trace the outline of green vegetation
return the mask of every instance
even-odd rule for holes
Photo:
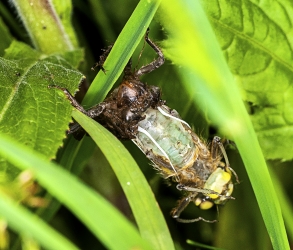
[[[14,7],[5,2],[0,4],[0,220],[0,249],[18,249],[22,246],[27,249],[128,249],[192,249],[196,246],[209,249],[289,249],[288,238],[292,242],[293,237],[292,188],[292,152],[293,94],[291,81],[293,52],[292,45],[291,18],[293,11],[289,0],[272,4],[267,1],[256,3],[249,1],[232,2],[219,0],[183,1],[165,0],[117,1],[50,1],[45,4],[41,1],[12,0]],[[127,62],[132,56],[134,67],[148,64],[156,55],[146,44],[139,62],[138,58],[143,45],[143,37],[148,26],[150,29],[150,38],[160,45],[167,60],[162,67],[142,79],[149,84],[160,86],[169,106],[177,110],[199,135],[208,140],[215,134],[234,140],[238,150],[232,148],[227,150],[231,166],[237,173],[241,182],[235,189],[233,195],[236,199],[219,208],[219,223],[213,224],[204,223],[180,224],[168,214],[182,194],[173,186],[169,186],[156,173],[144,155],[130,142],[121,142],[101,126],[73,109],[60,90],[47,88],[51,85],[59,85],[74,93],[80,88],[77,99],[84,94],[83,90],[88,88],[82,103],[86,109],[102,101],[119,79]],[[90,134],[79,141],[65,134],[72,117]],[[195,218],[200,216],[210,219],[217,219],[217,210],[201,211],[191,204],[183,214],[183,218]],[[115,42],[114,46],[103,66],[107,71],[97,73],[90,70],[101,54],[100,50]],[[34,188],[32,180],[36,180],[43,189],[39,193]],[[7,222],[9,230],[4,230]]]

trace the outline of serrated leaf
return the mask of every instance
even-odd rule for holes
[[[62,52],[62,57],[75,68],[78,68],[79,64],[83,61],[84,57],[84,49],[79,48],[71,51],[67,51],[63,53]]]
[[[53,89],[48,89],[48,85],[58,84],[64,86],[74,92],[78,86],[83,77],[81,73],[75,70],[62,58],[58,56],[45,56],[26,45],[18,42],[13,42],[10,47],[6,51],[5,58],[0,58],[0,80],[1,84],[0,89],[0,131],[16,139],[26,145],[45,155],[49,159],[53,158],[58,148],[62,143],[70,118],[72,109],[69,103],[64,102],[63,95]],[[1,161],[0,170],[3,171],[9,167],[7,161]],[[13,177],[17,174],[13,172]]]
[[[293,38],[291,30],[293,9],[292,2],[287,0],[281,1],[272,1],[268,0],[260,1],[236,1],[214,0],[212,1],[201,1],[204,7],[214,28],[229,65],[233,73],[237,78],[244,91],[244,99],[252,104],[252,110],[251,117],[264,153],[267,159],[279,159],[288,160],[293,158],[292,144],[293,134],[293,114],[292,110],[293,104],[293,90],[291,80],[293,76],[293,69],[292,64],[293,52],[292,48]],[[282,147],[276,147],[276,145],[282,145]]]

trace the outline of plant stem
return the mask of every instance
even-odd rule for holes
[[[32,0],[28,1],[24,0],[11,0],[16,8],[21,19],[30,37],[35,48],[40,51],[46,54],[50,54],[72,50],[75,49],[73,45],[61,22],[60,18],[57,14],[51,0]]]

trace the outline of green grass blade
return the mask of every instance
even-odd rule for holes
[[[117,40],[104,65],[106,72],[106,76],[102,71],[98,74],[87,93],[83,103],[86,109],[102,101],[105,97],[115,82],[119,77],[137,45],[143,36],[153,17],[159,5],[160,1],[158,0],[154,0],[150,1],[142,0],[139,3]],[[71,168],[72,162],[72,158],[69,157],[73,155],[73,153],[70,148],[66,148],[63,152],[64,156],[60,156],[61,161],[66,168]],[[79,147],[81,151],[84,150],[80,144],[84,142],[79,143],[71,137],[71,148]],[[87,148],[87,152],[93,148]],[[68,157],[68,162],[64,159]]]
[[[102,197],[80,182],[75,176],[71,175],[65,170],[53,163],[48,163],[43,156],[26,148],[5,135],[0,134],[0,154],[6,158],[9,162],[22,169],[30,169],[41,185],[66,206],[92,231],[94,235],[100,239],[107,248],[112,249],[134,249],[132,248],[150,249],[148,245],[140,236],[132,224],[127,221],[119,212]]]
[[[107,130],[99,124],[78,111],[74,111],[73,114],[74,119],[83,127],[100,148],[103,153],[112,167],[124,191],[129,202],[142,236],[152,245],[153,249],[175,249],[167,226],[163,216],[159,208],[152,192],[148,184],[136,163],[120,141]]]
[[[289,239],[292,241],[293,239],[293,226],[292,222],[293,220],[293,214],[292,203],[291,203],[287,193],[285,191],[282,185],[281,180],[279,180],[275,173],[275,172],[271,167],[270,169],[270,174],[273,181],[274,185],[282,210],[282,212],[286,227]]]
[[[107,16],[104,8],[104,4],[100,1],[90,0],[89,2],[92,15],[92,19],[93,18],[95,22],[97,27],[100,27],[101,33],[102,31],[102,36],[105,41],[115,41],[116,37],[112,26],[113,25],[111,22],[111,16]]]
[[[18,204],[11,200],[8,196],[1,192],[0,193],[0,210],[1,218],[5,218],[11,228],[15,231],[23,235],[34,236],[32,237],[40,243],[44,248],[53,250],[58,249],[66,249],[71,250],[79,249],[56,231],[38,217],[30,212],[22,206]]]
[[[132,15],[129,19],[122,31],[118,37],[108,57],[104,64],[104,68],[106,69],[106,75],[104,72],[100,71],[92,83],[84,99],[83,104],[88,108],[104,100],[104,99],[110,90],[121,74],[124,68],[131,57],[134,51],[144,35],[161,1],[159,0],[141,0],[138,4]]]
[[[157,249],[174,249],[172,241],[167,227],[162,215],[157,206],[153,196],[145,180],[136,164],[133,160],[126,160],[123,165],[125,168],[121,168],[121,157],[123,160],[125,155],[128,155],[127,159],[131,159],[128,152],[123,151],[117,154],[114,158],[112,153],[107,159],[112,162],[115,158],[119,162],[119,166],[114,165],[117,176],[126,194],[129,198],[130,203],[141,233],[143,237],[147,239]],[[124,68],[144,34],[152,19],[159,5],[160,1],[148,1],[144,0],[140,2],[118,38],[104,65],[106,71],[106,75],[101,71],[92,84],[87,94],[83,103],[87,108],[103,100],[115,82],[119,77]],[[102,151],[107,155],[108,144],[108,140],[100,139],[96,139]],[[101,136],[95,126],[94,130],[88,130],[89,134],[93,133]],[[110,146],[110,148],[121,144],[115,140],[115,143]],[[131,180],[130,188],[125,180]],[[101,146],[101,143],[107,143]],[[138,179],[133,176],[139,176]],[[85,119],[84,117],[81,122]],[[135,185],[136,189],[133,188]]]
[[[204,249],[215,250],[223,250],[225,249],[214,247],[213,247],[203,244],[189,240],[187,240],[187,243],[191,245],[196,247],[200,247],[200,249]]]
[[[181,65],[180,72],[183,81],[196,103],[207,115],[209,119],[223,131],[223,133],[229,136],[235,141],[244,163],[250,179],[266,226],[273,245],[274,249],[289,249],[288,242],[280,207],[274,188],[254,130],[241,98],[239,91],[230,72],[208,21],[198,1],[186,1],[182,2],[174,1],[163,1],[161,11],[165,17],[162,21],[164,25],[171,35],[166,43],[169,53],[169,57],[176,64]],[[171,18],[174,13],[177,13],[175,18]],[[170,22],[163,22],[167,20]]]

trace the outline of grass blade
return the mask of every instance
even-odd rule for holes
[[[124,68],[131,57],[134,51],[144,35],[152,20],[161,1],[159,0],[141,0],[138,4],[132,15],[129,19],[122,31],[118,37],[107,59],[103,65],[106,70],[106,75],[104,72],[100,71],[92,83],[84,99],[83,104],[88,108],[104,100],[104,99],[110,90],[121,74]]]
[[[41,245],[47,249],[63,249],[74,250],[79,248],[75,246],[60,234],[39,218],[20,205],[11,200],[8,196],[0,192],[0,205],[1,217],[5,219],[13,230],[18,232],[23,235],[33,235],[34,239],[38,241],[40,245]]]
[[[170,51],[169,56],[174,63],[182,66],[180,73],[183,81],[198,106],[202,108],[208,116],[212,123],[218,126],[224,134],[229,136],[235,141],[244,163],[256,196],[263,218],[273,245],[274,249],[289,249],[288,242],[280,207],[278,199],[273,185],[253,127],[243,103],[238,89],[230,72],[208,21],[203,11],[199,2],[193,1],[186,1],[182,2],[172,1],[163,1],[161,10],[167,18],[163,20],[172,20],[172,22],[165,22],[164,25],[170,33],[170,38],[166,43]],[[175,19],[171,17],[176,11],[177,15]]]
[[[41,185],[72,211],[93,233],[99,239],[110,249],[131,249],[135,247],[146,249],[150,249],[148,245],[140,236],[132,224],[127,221],[119,212],[102,197],[79,181],[75,176],[71,175],[65,170],[53,163],[47,162],[45,158],[37,153],[30,150],[4,135],[0,133],[0,154],[16,166],[22,169],[30,169]]]
[[[152,192],[148,184],[136,163],[120,141],[107,130],[99,124],[81,113],[75,110],[73,114],[74,119],[84,128],[100,148],[109,162],[113,169],[126,195],[131,207],[140,231],[142,236],[152,245],[153,249],[174,249],[171,237],[167,226],[163,216],[159,208]]]

